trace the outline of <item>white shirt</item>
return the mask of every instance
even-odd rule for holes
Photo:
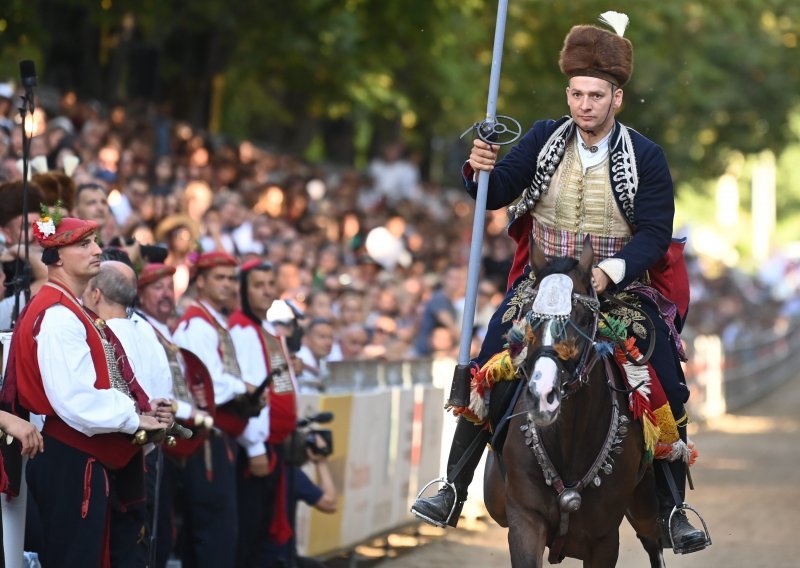
[[[55,305],[46,310],[42,319],[39,333],[35,338],[37,345],[37,357],[46,396],[57,415],[68,425],[87,436],[112,432],[135,433],[139,425],[139,419],[132,398],[113,388],[97,389],[94,385],[97,377],[88,344],[85,327],[74,313],[65,306]]]
[[[159,332],[169,341],[174,343],[172,334],[167,325],[160,322],[148,314],[135,312],[131,319],[135,321],[140,320],[148,322],[155,332]],[[180,400],[176,400],[177,408],[176,417],[183,420],[188,420],[192,414],[192,405],[185,401]],[[182,358],[178,357],[178,362],[185,377],[185,369]],[[170,391],[174,400],[174,392],[171,381]],[[166,353],[159,342],[161,348],[166,358]],[[167,357],[167,364],[169,367],[169,360]],[[143,314],[145,319],[140,318]]]
[[[223,364],[219,352],[219,340],[217,328],[200,317],[196,317],[180,324],[173,335],[174,342],[179,346],[193,352],[206,366],[213,382],[215,404],[219,406],[231,400],[238,394],[246,392],[245,383],[233,375],[223,372]],[[203,305],[222,327],[227,327],[224,317],[204,302]]]
[[[134,313],[130,319],[120,318],[114,318],[106,321],[107,324],[118,337],[128,358],[137,380],[148,396],[149,400],[163,398],[171,400],[175,399],[169,362],[165,351],[160,343],[152,326],[139,315]],[[191,407],[181,400],[176,418],[187,419],[191,413]],[[185,414],[180,413],[181,403],[189,411]]]
[[[267,374],[267,367],[257,330],[253,327],[235,326],[230,329],[231,338],[236,351],[243,379],[255,387],[260,386]],[[248,420],[248,425],[238,439],[239,444],[243,446],[247,452],[248,457],[253,457],[264,454],[267,452],[265,442],[269,436],[269,407],[265,406],[257,417],[253,417]]]
[[[220,241],[224,250],[230,254],[240,255],[249,254],[263,254],[264,250],[263,244],[255,240],[253,236],[253,230],[251,222],[246,221],[233,230],[223,232],[220,236]],[[206,235],[200,238],[200,245],[203,251],[212,251],[216,249],[216,243],[213,237]]]
[[[585,173],[589,168],[597,165],[603,162],[609,154],[609,142],[613,129],[606,136],[592,147],[596,148],[595,153],[589,149],[584,147],[585,144],[579,134],[575,136],[576,142],[575,142],[580,158]]]
[[[304,363],[304,368],[297,378],[300,393],[318,393],[323,391],[325,386],[325,382],[329,375],[328,364],[327,366],[328,356],[318,360],[307,345],[303,345],[295,355]]]

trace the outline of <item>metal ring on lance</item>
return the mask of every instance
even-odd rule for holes
[[[493,120],[488,118],[481,122],[476,122],[459,137],[462,138],[467,135],[470,131],[474,130],[479,138],[488,144],[493,144],[502,146],[514,143],[522,135],[522,128],[519,122],[511,117],[503,115],[497,115]]]

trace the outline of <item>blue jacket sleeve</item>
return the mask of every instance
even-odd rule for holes
[[[662,149],[654,143],[647,141],[639,149],[634,141],[636,160],[639,176],[639,184],[634,203],[634,235],[630,242],[613,257],[625,260],[625,275],[622,281],[617,284],[617,289],[623,289],[646,271],[665,255],[671,240],[675,207],[673,185],[666,158]]]
[[[537,158],[542,145],[546,142],[548,134],[553,131],[556,120],[537,121],[530,130],[522,137],[517,145],[513,147],[509,153],[498,161],[490,175],[487,196],[487,209],[495,210],[509,205],[522,194],[524,188],[530,184],[534,176]],[[472,169],[467,162],[462,170],[462,177],[467,191],[474,199],[477,193],[478,183],[472,180]]]

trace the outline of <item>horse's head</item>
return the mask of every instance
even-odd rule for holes
[[[558,417],[563,395],[580,385],[584,377],[597,322],[597,298],[591,285],[591,271],[594,255],[590,240],[586,237],[580,260],[565,258],[556,258],[548,262],[541,250],[530,239],[530,264],[535,277],[535,294],[526,316],[528,349],[524,366],[527,371],[528,389],[533,404],[528,416],[539,426],[551,425]]]

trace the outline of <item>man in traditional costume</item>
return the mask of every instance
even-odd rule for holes
[[[113,526],[110,521],[111,502],[124,505],[144,498],[142,447],[132,444],[132,436],[137,430],[161,430],[166,426],[151,414],[146,394],[133,377],[124,376],[117,364],[115,339],[103,322],[85,309],[79,299],[90,279],[99,272],[101,250],[95,241],[97,226],[94,222],[54,215],[34,221],[34,235],[43,248],[42,260],[48,266],[49,280],[33,298],[17,323],[12,341],[6,387],[15,390],[21,407],[44,417],[43,437],[47,451],[28,464],[27,479],[30,491],[38,507],[43,527],[40,557],[43,566],[73,567],[110,566]]]
[[[605,19],[618,33],[594,26],[574,26],[566,37],[559,61],[562,72],[569,78],[566,94],[571,116],[536,122],[506,157],[496,163],[498,148],[477,139],[462,172],[467,190],[474,198],[477,191],[477,170],[490,172],[487,206],[490,210],[508,206],[510,234],[517,244],[506,297],[493,316],[481,350],[473,365],[479,369],[504,348],[508,329],[522,312],[521,290],[533,284],[527,270],[530,237],[546,256],[580,258],[585,237],[589,237],[596,257],[591,282],[597,293],[621,294],[655,323],[655,338],[645,336],[626,313],[610,312],[638,335],[636,341],[656,341],[650,362],[669,401],[661,410],[667,424],[671,424],[672,436],[666,458],[682,500],[685,492],[687,449],[685,404],[689,394],[679,362],[683,355],[678,334],[687,306],[678,307],[650,285],[650,273],[665,256],[671,243],[674,208],[673,186],[666,158],[658,145],[614,119],[623,102],[623,88],[632,74],[633,54],[631,42],[622,36],[628,17],[613,12],[625,21],[619,27]],[[460,417],[448,462],[448,479],[454,482],[459,503],[448,485],[433,497],[417,499],[411,511],[426,521],[443,527],[452,511],[449,525],[455,525],[481,452],[472,452],[460,472],[454,473],[457,463],[483,427]],[[705,533],[691,526],[682,510],[677,513],[670,524],[676,548],[688,553],[706,547]],[[656,468],[660,516],[667,519],[675,503],[661,467]],[[496,388],[492,395],[493,404],[505,397]],[[666,534],[664,545],[671,543]]]
[[[190,484],[210,484],[209,496],[217,506],[217,510],[197,511],[184,519],[194,527],[203,527],[208,539],[200,546],[195,546],[193,564],[218,568],[235,565],[238,530],[236,480],[237,438],[244,432],[248,419],[237,412],[238,406],[255,387],[243,380],[240,363],[228,329],[228,323],[223,311],[234,302],[237,289],[236,269],[239,264],[234,257],[222,252],[210,252],[200,255],[194,267],[194,280],[197,292],[196,300],[188,307],[173,336],[176,344],[196,354],[206,366],[213,382],[214,400],[217,410],[215,422],[220,430],[219,435],[209,436],[210,446],[206,452],[207,469],[202,478],[191,480]]]
[[[98,274],[91,279],[82,297],[84,306],[102,319],[117,338],[125,354],[117,358],[118,366],[131,372],[150,399],[150,404],[161,420],[170,426],[174,421],[170,375],[166,358],[151,326],[141,318],[137,321],[129,317],[129,309],[133,306],[137,293],[137,278],[134,269],[120,261],[103,261]],[[149,539],[142,538],[149,530],[147,503],[143,501],[126,507],[112,509],[112,522],[118,525],[120,534],[124,535],[118,550],[112,550],[112,565],[138,567],[147,565],[149,556]],[[148,445],[146,453],[153,447]]]
[[[276,518],[276,503],[285,510],[285,500],[277,498],[279,489],[283,490],[283,465],[280,452],[275,445],[282,443],[296,425],[295,390],[290,374],[288,353],[284,341],[266,320],[266,313],[277,296],[274,270],[270,263],[255,259],[242,265],[239,272],[240,290],[240,309],[234,311],[229,319],[230,334],[238,354],[243,378],[257,388],[268,375],[272,373],[272,381],[265,392],[269,397],[270,407],[266,406],[259,416],[251,418],[239,441],[244,450],[240,455],[238,467],[240,532],[237,565],[241,568],[257,564],[262,545],[271,533],[273,538],[282,537],[280,527],[288,524],[284,513]],[[273,520],[277,531],[272,530]],[[274,422],[275,432],[270,431]]]
[[[167,365],[172,394],[176,404],[176,418],[195,432],[190,440],[177,439],[175,447],[163,447],[166,458],[161,464],[162,469],[157,523],[155,567],[164,568],[173,548],[173,507],[179,501],[185,505],[179,513],[185,518],[206,518],[212,516],[219,507],[215,500],[221,492],[213,483],[213,471],[211,462],[205,459],[211,455],[212,443],[207,434],[213,426],[214,393],[211,379],[205,366],[198,357],[174,344],[170,323],[174,321],[176,309],[173,277],[176,268],[160,263],[145,265],[138,279],[139,309],[132,317],[133,321],[150,323],[160,346],[161,357]],[[189,554],[196,557],[215,539],[213,528],[190,522],[184,526],[183,539],[194,551]],[[153,475],[151,497],[155,494],[155,475]],[[155,471],[156,463],[150,463],[151,468]],[[176,498],[180,491],[181,499]]]

